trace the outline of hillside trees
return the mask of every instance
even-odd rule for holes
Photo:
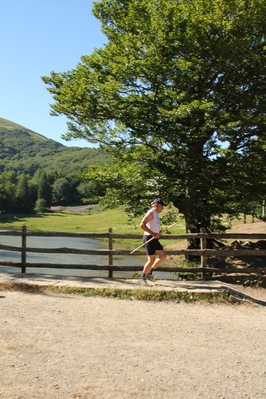
[[[19,174],[24,173],[33,176],[38,169],[42,169],[48,173],[56,171],[63,170],[65,174],[74,174],[80,172],[85,171],[89,164],[104,163],[108,161],[107,156],[101,149],[91,148],[67,147],[53,140],[48,139],[36,133],[31,135],[25,128],[18,129],[12,126],[12,121],[8,129],[2,126],[2,118],[0,118],[0,173],[9,171],[13,171]]]
[[[79,181],[76,179],[70,179],[66,177],[61,177],[57,179],[56,179],[53,185],[52,190],[52,200],[53,204],[65,206],[71,204],[79,204],[82,202],[81,201],[77,188]]]
[[[44,200],[44,203],[47,209],[49,207],[52,205],[52,184],[54,179],[50,179],[45,171],[43,171],[40,175],[38,180],[37,191],[37,200]]]
[[[0,174],[0,212],[4,211],[8,213],[13,211],[15,209],[16,197],[15,199],[16,185],[17,180],[16,178],[16,174],[13,172],[9,172],[5,174]]]
[[[86,195],[88,198],[89,204],[93,198],[95,204],[97,197],[102,194],[102,188],[95,183],[85,182],[78,177],[69,175],[67,176],[61,172],[54,172],[47,173],[42,170],[37,170],[32,178],[28,175],[23,173],[18,175],[14,172],[8,172],[0,173],[0,213],[18,213],[29,214],[33,212],[41,213],[48,209],[51,205],[61,205],[66,206],[87,204]]]
[[[222,213],[234,214],[239,211],[240,204],[262,200],[266,195],[265,159],[266,155],[266,122],[265,118],[266,100],[265,68],[266,64],[265,40],[266,4],[264,0],[215,0],[211,1],[195,0],[181,0],[177,2],[166,0],[102,0],[95,3],[93,13],[100,21],[108,42],[103,48],[97,49],[90,55],[83,56],[74,70],[59,73],[53,72],[42,79],[55,100],[50,109],[52,115],[65,114],[69,120],[66,138],[81,137],[110,149],[121,171],[125,171],[135,165],[138,172],[132,174],[131,182],[128,174],[115,171],[113,181],[119,184],[108,187],[106,199],[110,202],[127,206],[129,199],[140,210],[141,199],[145,202],[157,195],[162,195],[165,201],[170,201],[185,215],[187,230],[195,231],[202,225],[209,227],[219,224],[218,216]],[[108,167],[101,175],[92,170],[87,177],[103,182],[110,182],[110,171]],[[128,194],[123,184],[126,175]]]
[[[29,188],[28,177],[24,174],[22,174],[18,176],[17,180],[17,184],[15,194],[15,208],[16,212],[26,213],[30,213],[33,207],[33,199],[31,193],[30,186]]]
[[[7,120],[0,118],[0,213],[18,213],[25,212],[30,213],[34,210],[39,213],[44,211],[52,205],[58,205],[56,202],[56,195],[53,199],[53,186],[58,179],[66,178],[68,182],[68,191],[65,198],[66,205],[81,205],[92,201],[95,203],[102,194],[104,190],[99,184],[81,180],[80,174],[86,170],[88,165],[109,163],[110,161],[107,154],[99,148],[90,148],[66,147],[52,140],[47,139],[41,135]],[[21,178],[28,187],[28,189],[18,191],[18,182]],[[30,202],[28,196],[30,191]]]

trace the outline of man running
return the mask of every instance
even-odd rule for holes
[[[145,243],[145,250],[148,258],[145,264],[141,275],[141,279],[140,283],[143,285],[147,285],[147,278],[152,279],[152,274],[153,270],[157,268],[159,264],[165,260],[166,256],[163,247],[159,241],[161,235],[160,224],[160,219],[158,214],[162,211],[165,205],[160,198],[156,198],[151,204],[152,208],[146,213],[139,226],[144,230],[143,243]],[[151,241],[147,243],[150,239]]]

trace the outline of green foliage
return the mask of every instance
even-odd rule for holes
[[[44,170],[39,176],[39,177],[37,185],[37,198],[40,199],[44,200],[45,205],[46,207],[50,207],[52,203],[52,189],[51,184],[48,177],[46,172]]]
[[[0,135],[1,141],[0,145],[1,149],[0,160],[0,212],[15,213],[32,213],[34,209],[40,209],[38,200],[45,200],[45,207],[49,207],[53,204],[58,205],[74,205],[83,203],[81,197],[85,202],[87,196],[96,203],[98,196],[102,194],[103,190],[101,186],[88,182],[82,182],[82,186],[79,190],[81,179],[78,175],[85,171],[89,164],[109,162],[109,156],[99,149],[87,148],[68,148],[52,140],[49,140],[42,136],[10,121],[0,118]]]
[[[141,273],[137,271],[133,272],[132,278],[135,279],[139,279],[141,277]]]
[[[24,173],[33,176],[38,169],[46,172],[55,171],[63,171],[64,175],[85,171],[89,164],[106,163],[108,160],[108,156],[101,149],[89,148],[67,147],[57,142],[40,135],[4,119],[0,118],[0,172],[14,171],[18,174]]]
[[[147,192],[149,189],[147,180],[143,179],[143,172],[138,164],[133,162],[134,163],[126,164],[120,159],[110,165],[102,166],[89,166],[88,170],[84,176],[85,179],[96,182],[105,188],[105,195],[100,200],[101,205],[105,208],[109,208],[113,209],[122,206],[131,218],[134,218],[144,213],[147,208]]]
[[[21,174],[20,176],[19,174],[17,181],[17,185],[15,195],[16,206],[15,207],[15,211],[19,211],[18,210],[22,213],[29,213],[32,209],[32,198],[29,185],[27,176],[25,174]]]
[[[64,206],[70,204],[80,203],[80,200],[78,192],[75,188],[75,185],[67,178],[63,177],[55,180],[52,190],[52,202],[55,204]]]
[[[263,279],[261,277],[257,278],[251,277],[252,278],[247,278],[243,281],[243,285],[245,286],[256,287],[258,288],[259,287],[263,284]]]
[[[50,76],[42,78],[54,100],[51,109],[53,115],[65,114],[69,120],[67,138],[85,137],[91,142],[108,146],[119,164],[119,170],[105,170],[105,180],[114,181],[114,187],[107,187],[105,200],[110,204],[122,203],[131,214],[137,212],[142,198],[151,200],[157,192],[167,201],[173,203],[185,217],[187,230],[196,231],[202,226],[223,228],[218,217],[221,213],[236,214],[243,204],[264,199],[266,194],[266,170],[265,69],[266,61],[265,40],[266,4],[264,0],[239,1],[215,0],[211,2],[201,0],[172,2],[168,0],[134,0],[122,3],[118,0],[102,0],[94,4],[94,14],[101,22],[108,41],[104,48],[95,50],[91,55],[83,56],[76,69],[61,73],[52,72]]]
[[[34,211],[38,214],[43,214],[47,209],[46,204],[46,200],[42,198],[38,198],[35,204]]]
[[[101,184],[100,184],[95,181],[87,181],[89,180],[83,181],[81,180],[80,184],[77,186],[77,190],[82,201],[83,202],[87,204],[95,204],[99,202],[99,197],[103,196],[104,192],[104,189]]]

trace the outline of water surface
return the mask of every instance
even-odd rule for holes
[[[38,248],[58,248],[85,249],[87,250],[108,249],[108,245],[107,241],[76,237],[33,237],[29,236],[27,239],[27,247]],[[76,264],[87,264],[108,265],[108,255],[83,255],[47,253],[29,253],[27,255],[27,263]],[[90,276],[103,277],[108,276],[108,271],[82,270],[47,268],[30,268],[26,270],[31,273],[38,273],[56,275],[81,276]],[[21,252],[0,250],[0,272],[18,272],[19,268],[15,267],[5,266],[1,265],[1,260],[6,261],[21,262]],[[115,255],[113,258],[113,265],[122,266],[122,265],[135,266],[142,266],[145,262],[145,256],[124,256]],[[21,237],[5,236],[0,236],[0,244],[21,247]],[[113,249],[120,250],[130,250],[130,243],[116,243]],[[132,277],[133,272],[119,272],[120,275],[126,277]],[[118,272],[114,272],[114,276],[117,275]]]

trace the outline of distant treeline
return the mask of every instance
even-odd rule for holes
[[[99,196],[103,196],[103,188],[96,183],[84,181],[74,175],[68,175],[54,171],[48,172],[38,169],[32,177],[23,173],[18,175],[14,172],[4,172],[0,174],[0,213],[21,213],[28,214],[34,211],[38,213],[42,212],[53,205],[60,205],[64,206],[75,205],[80,205],[86,203],[97,203]]]

